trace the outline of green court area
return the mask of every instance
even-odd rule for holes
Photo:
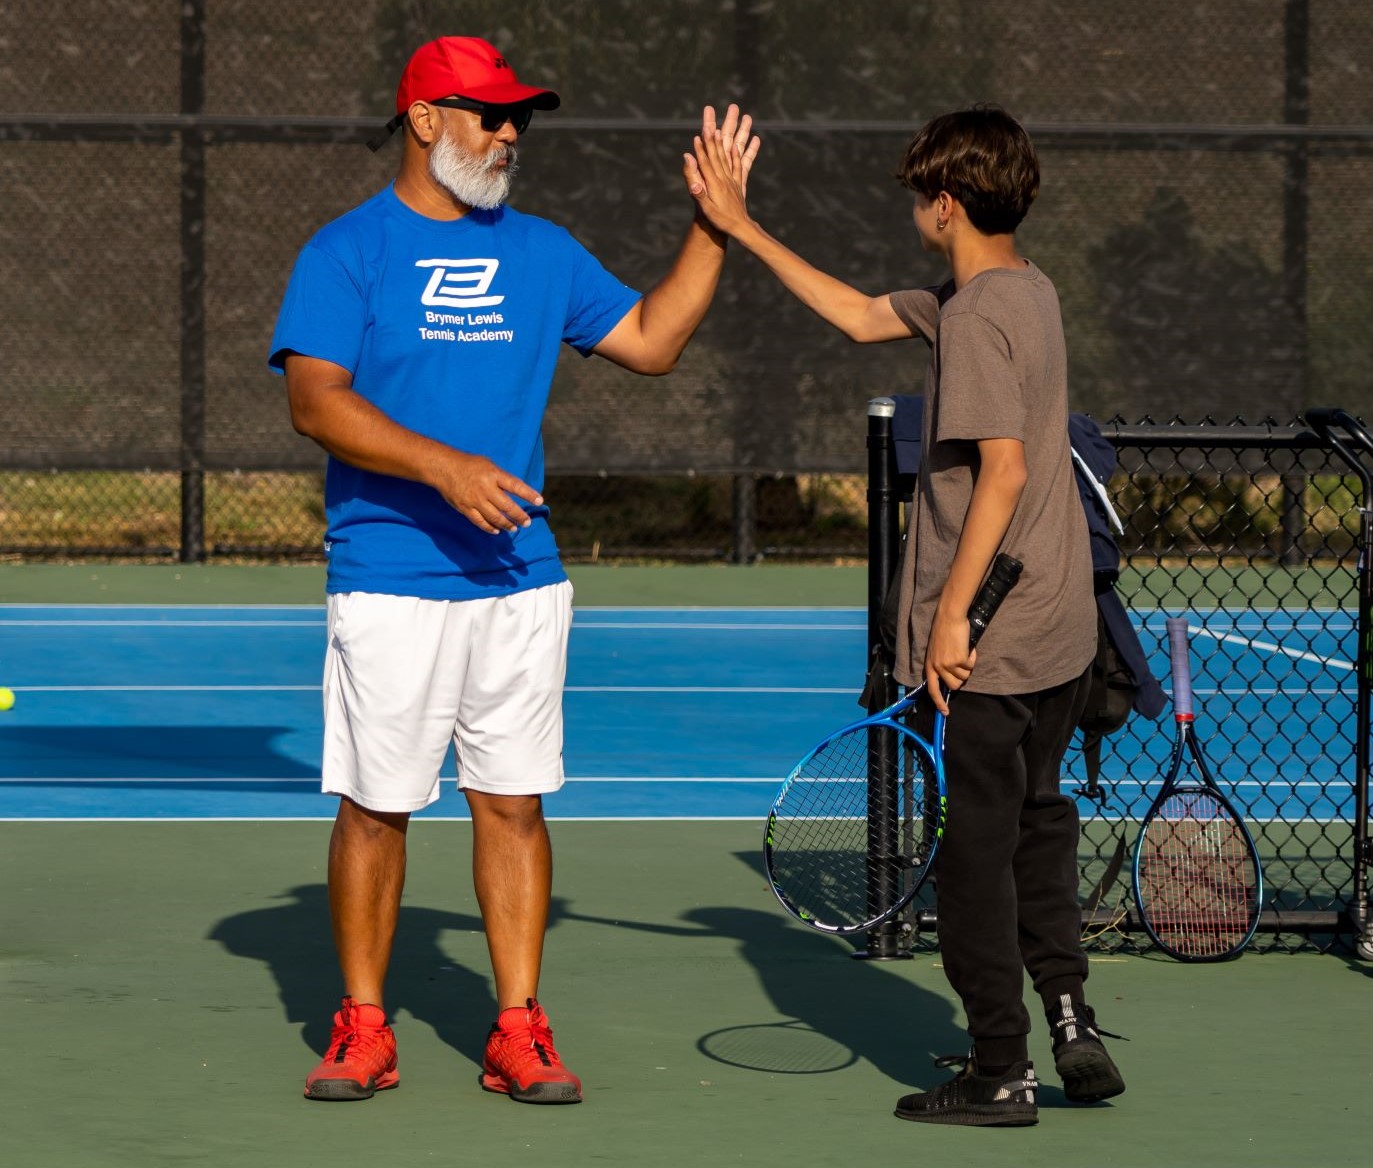
[[[858,1158],[999,1166],[1315,1166],[1363,1159],[1373,1084],[1373,967],[1342,954],[1251,952],[1225,965],[1189,966],[1109,943],[1093,947],[1089,994],[1103,1025],[1131,1040],[1112,1044],[1129,1086],[1124,1097],[1092,1108],[1068,1106],[1054,1074],[1041,1024],[1030,1039],[1042,1082],[1040,1126],[1006,1131],[923,1127],[891,1116],[897,1096],[941,1082],[932,1057],[963,1051],[967,1036],[935,950],[898,962],[855,962],[849,945],[794,924],[774,902],[761,872],[761,823],[738,821],[554,821],[555,899],[542,992],[566,1060],[586,1081],[586,1103],[569,1109],[523,1106],[477,1088],[482,1045],[495,1009],[486,950],[470,882],[470,824],[417,820],[388,1002],[400,1044],[401,1087],[360,1104],[304,1101],[302,1080],[322,1050],[341,989],[329,931],[324,869],[329,823],[321,821],[0,822],[0,1001],[10,1068],[0,1129],[0,1163],[28,1168],[178,1164],[298,1166],[334,1161],[399,1164],[450,1163],[851,1165]],[[0,564],[0,601],[32,603],[321,604],[322,568]],[[864,605],[866,568],[573,567],[580,605]],[[1312,861],[1344,855],[1343,835],[1317,834]]]
[[[165,604],[323,604],[325,571],[321,565],[248,566],[157,564],[23,564],[0,564],[0,603]],[[599,606],[646,605],[830,606],[863,607],[867,602],[867,567],[825,567],[763,564],[751,566],[569,566],[578,604]]]
[[[320,565],[0,563],[0,603],[175,604],[323,604],[325,572]],[[569,565],[579,604],[596,606],[641,605],[822,606],[866,607],[867,567],[764,563],[752,565]],[[1220,564],[1177,564],[1123,569],[1118,589],[1136,607],[1230,606],[1332,608],[1356,604],[1356,581],[1348,565],[1231,567]]]
[[[485,950],[468,877],[468,824],[415,822],[410,870],[389,994],[401,1051],[401,1087],[361,1104],[308,1103],[300,1092],[339,992],[324,903],[325,822],[0,824],[0,871],[6,891],[0,979],[9,1060],[0,1160],[25,1167],[173,1164],[463,1163],[848,1165],[858,1158],[988,1165],[1318,1165],[1359,1162],[1366,1153],[1373,1042],[1370,967],[1332,956],[1248,954],[1233,963],[1195,968],[1148,956],[1095,956],[1089,988],[1104,1025],[1132,1039],[1112,1045],[1130,1086],[1116,1102],[1083,1109],[1064,1103],[1040,1028],[1031,1043],[1044,1084],[1038,1128],[1005,1130],[942,1129],[904,1123],[890,1114],[898,1094],[940,1081],[930,1057],[961,1050],[960,1016],[935,953],[891,964],[853,961],[846,945],[793,924],[774,906],[758,866],[758,825],[746,823],[553,823],[557,896],[542,991],[563,1054],[586,1082],[586,1103],[562,1109],[520,1105],[476,1087],[481,1047],[493,1008]]]

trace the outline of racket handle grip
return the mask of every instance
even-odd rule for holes
[[[1166,620],[1172,679],[1172,696],[1175,720],[1181,722],[1191,722],[1194,717],[1193,697],[1189,653],[1189,636],[1186,618],[1174,617]]]
[[[970,625],[969,648],[975,647],[999,607],[1018,580],[1023,569],[1021,562],[1003,552],[996,557],[989,574],[976,596],[968,614]]]

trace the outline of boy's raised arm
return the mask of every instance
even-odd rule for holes
[[[819,270],[771,236],[750,216],[744,198],[746,172],[743,159],[726,145],[722,135],[706,133],[694,140],[694,153],[684,155],[684,172],[689,190],[708,222],[759,258],[796,298],[851,339],[861,344],[910,338],[914,333],[896,313],[886,295],[872,297]]]

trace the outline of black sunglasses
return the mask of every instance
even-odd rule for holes
[[[489,133],[497,132],[508,120],[518,134],[522,135],[528,130],[534,111],[533,106],[526,104],[506,105],[485,103],[457,96],[431,100],[429,104],[475,112],[479,112],[482,129]]]
[[[509,120],[518,135],[524,134],[528,129],[533,117],[534,107],[528,104],[491,104],[456,96],[431,100],[428,104],[479,112],[482,129],[493,134]],[[379,151],[387,139],[404,123],[408,110],[390,119],[380,132],[367,141],[368,148],[374,152]]]

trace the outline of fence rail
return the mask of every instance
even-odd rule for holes
[[[499,46],[564,93],[565,111],[539,121],[523,158],[519,206],[567,225],[626,283],[651,287],[680,239],[685,213],[676,158],[698,123],[686,115],[700,99],[737,97],[755,113],[769,146],[749,193],[791,245],[843,280],[874,289],[938,279],[916,247],[889,173],[915,124],[975,92],[1024,112],[1045,164],[1045,191],[1025,227],[1025,243],[1059,282],[1083,408],[1103,418],[1145,402],[1171,413],[1204,386],[1235,408],[1295,414],[1317,388],[1363,406],[1367,306],[1358,281],[1373,242],[1361,213],[1373,152],[1358,61],[1370,30],[1356,1],[1258,0],[1240,26],[1219,6],[1166,4],[1149,14],[1154,34],[1107,43],[1049,2],[976,4],[942,9],[867,1],[833,8],[728,1],[702,26],[697,3],[537,2],[500,16]],[[458,21],[457,7],[379,0],[359,4],[93,5],[58,43],[42,36],[39,6],[19,0],[13,68],[0,81],[0,171],[15,194],[0,225],[7,427],[0,439],[0,541],[4,554],[205,558],[315,555],[320,539],[309,496],[318,453],[292,433],[262,353],[291,255],[312,232],[387,181],[392,162],[360,149],[390,111],[396,76],[411,48]],[[600,362],[560,364],[547,431],[569,555],[695,558],[862,557],[862,467],[841,424],[853,384],[894,384],[911,373],[900,346],[866,346],[861,356],[774,290],[765,273],[731,261],[714,310],[651,411],[634,408],[645,390]],[[670,512],[694,507],[701,527],[626,536],[598,522],[639,482]],[[92,505],[93,533],[47,537],[27,514],[47,498],[72,530],[53,470]],[[657,85],[690,25],[698,97]],[[1198,61],[1209,68],[1206,92],[1167,84],[1157,71]],[[595,33],[631,17],[639,34],[632,43]],[[1025,54],[1060,54],[1061,70],[1024,69]],[[1342,297],[1309,296],[1309,282],[1353,290]],[[309,73],[319,58],[346,63],[323,77]],[[820,44],[837,69],[812,67]]]

